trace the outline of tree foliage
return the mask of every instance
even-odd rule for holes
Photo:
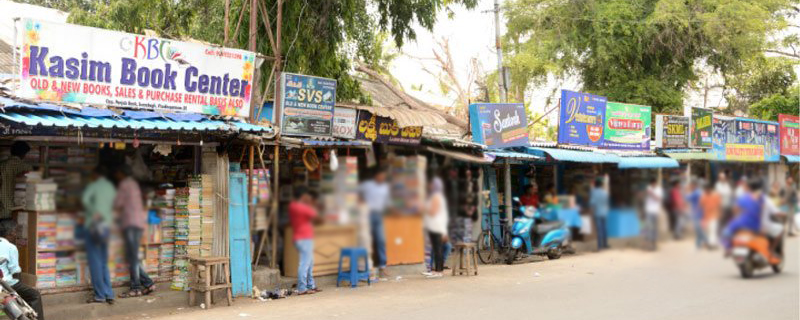
[[[381,58],[382,47],[376,46],[378,33],[385,31],[390,34],[398,46],[409,40],[415,39],[413,28],[414,23],[432,30],[438,12],[450,5],[463,5],[472,9],[478,0],[285,0],[283,4],[283,25],[281,37],[281,54],[285,59],[284,71],[338,79],[337,99],[364,102],[369,99],[361,93],[357,80],[352,76],[354,60],[360,60],[370,64],[380,63],[373,60]],[[166,37],[175,38],[189,37],[216,44],[222,44],[224,36],[224,0],[28,0],[24,1],[70,12],[69,22],[73,23],[128,32],[142,33],[144,29],[151,29]],[[241,29],[231,41],[233,47],[248,48],[249,11],[242,13],[244,2],[249,4],[251,0],[230,0],[230,28],[232,37],[241,16]],[[267,56],[275,56],[268,39],[267,30],[259,12],[257,36],[258,42],[257,51]],[[260,0],[269,14],[271,29],[275,30],[277,10],[277,0]],[[261,70],[263,74],[269,75],[270,63],[264,63]],[[377,8],[377,14],[367,8]]]
[[[741,74],[744,61],[761,55],[770,44],[769,35],[786,27],[786,16],[795,10],[796,0],[589,0],[575,1],[553,0],[513,0],[508,4],[506,46],[514,82],[536,85],[543,83],[549,73],[562,77],[578,75],[584,86],[582,90],[606,96],[611,100],[622,101],[653,106],[655,112],[679,112],[682,108],[684,90],[689,82],[697,79],[696,65],[700,60],[725,75]]]
[[[800,115],[800,86],[796,86],[784,93],[777,93],[764,98],[750,106],[750,116],[766,120],[777,121],[779,113],[780,114]]]

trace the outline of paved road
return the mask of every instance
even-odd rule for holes
[[[491,266],[482,268],[480,277],[447,277],[440,279],[409,278],[356,289],[330,288],[319,294],[268,302],[238,301],[235,306],[193,311],[164,316],[146,315],[163,319],[290,319],[294,320],[311,319],[381,319],[385,320],[406,319],[621,319],[743,319],[774,320],[799,318],[798,242],[796,238],[789,241],[790,259],[784,274],[774,275],[771,270],[762,270],[755,279],[741,280],[731,260],[723,260],[720,252],[696,252],[688,242],[664,244],[658,253],[625,250],[569,256],[556,261],[546,261],[508,266]]]

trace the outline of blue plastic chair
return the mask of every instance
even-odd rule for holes
[[[368,266],[368,256],[366,248],[341,248],[338,270],[337,283],[337,288],[342,280],[349,281],[352,288],[354,288],[358,286],[359,281],[366,280],[369,286],[371,284]],[[350,266],[350,270],[343,270],[343,262],[345,258],[349,258]],[[361,258],[363,258],[365,268],[364,272],[359,268]]]

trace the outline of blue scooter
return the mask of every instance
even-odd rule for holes
[[[523,255],[539,255],[546,256],[552,260],[561,258],[563,250],[570,249],[571,243],[571,233],[565,224],[560,221],[543,221],[539,210],[534,207],[519,206],[522,215],[514,219],[511,229],[511,243],[510,250],[507,251],[506,260],[507,264],[512,264],[517,257]],[[514,198],[515,203],[519,203],[517,198]]]

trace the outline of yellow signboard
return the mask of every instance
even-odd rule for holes
[[[764,151],[764,145],[746,144],[737,144],[727,143],[726,146],[726,160],[731,161],[756,162],[765,160]]]

